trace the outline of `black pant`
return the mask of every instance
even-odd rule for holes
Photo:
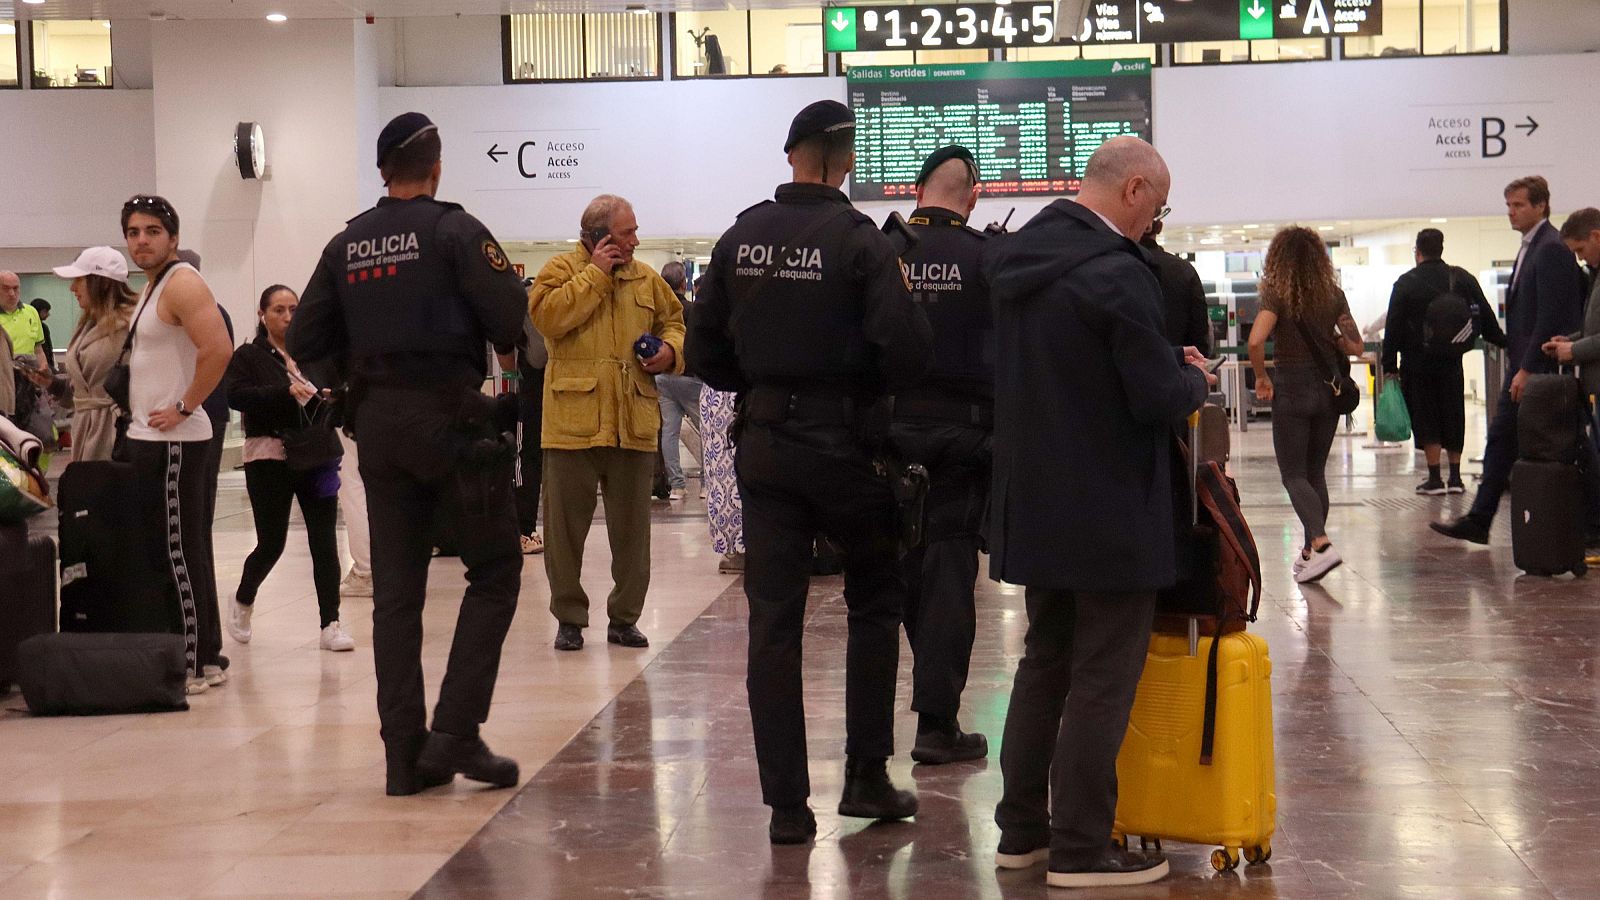
[[[540,503],[542,445],[541,436],[544,369],[522,368],[521,373],[523,381],[518,396],[518,421],[521,432],[521,439],[518,449],[517,478],[515,497],[519,531],[523,536],[536,533]]]
[[[1482,479],[1468,515],[1487,525],[1492,521],[1498,510],[1502,496],[1508,488],[1511,470],[1519,455],[1517,428],[1518,404],[1511,401],[1510,388],[1511,379],[1507,377],[1505,389],[1499,399],[1495,414],[1489,424],[1484,455]]]
[[[1459,454],[1463,451],[1465,436],[1464,376],[1459,358],[1447,358],[1406,364],[1401,371],[1401,385],[1410,417],[1416,446],[1440,445],[1447,453]]]
[[[897,423],[893,430],[894,443],[903,462],[922,464],[930,475],[924,541],[901,561],[907,588],[903,622],[914,657],[912,709],[920,714],[950,720],[956,719],[968,674],[976,627],[975,584],[979,571],[980,531],[987,506],[991,456],[989,431],[947,424]]]
[[[209,464],[208,441],[160,442],[131,439],[127,442],[129,461],[133,467],[146,551],[172,579],[172,593],[181,615],[189,675],[198,674],[203,666],[220,664],[221,634],[214,569],[207,526],[206,473]]]
[[[764,802],[772,806],[802,805],[809,795],[801,658],[807,594],[815,536],[821,531],[845,550],[845,601],[849,612],[846,675],[846,754],[863,757],[889,757],[893,751],[893,711],[904,586],[896,563],[894,502],[890,489],[847,429],[792,421],[775,425],[749,424],[739,439],[735,460],[743,507],[746,547],[745,589],[750,606],[747,687]]]
[[[382,737],[391,751],[391,765],[425,731],[426,711],[420,652],[423,638],[422,617],[432,546],[430,533],[437,506],[455,505],[467,582],[433,721],[434,730],[473,738],[488,715],[504,640],[516,609],[522,563],[512,491],[512,463],[470,464],[464,459],[466,440],[452,426],[463,400],[427,391],[374,387],[356,413],[356,432],[361,451],[358,465],[367,491],[374,578],[374,647]]]
[[[1048,836],[1052,864],[1083,865],[1107,847],[1114,821],[1117,796],[1116,763],[1147,652],[1155,605],[1155,593],[1090,593],[1029,587],[1025,593],[1029,624],[1011,695],[1001,753],[1004,790],[995,821],[1008,836],[1041,846]]]
[[[257,535],[257,545],[246,559],[237,595],[238,602],[248,606],[255,602],[259,587],[281,556],[285,546],[292,503],[298,501],[306,526],[322,628],[339,619],[339,583],[341,575],[336,533],[337,493],[322,497],[318,484],[319,473],[296,472],[283,460],[259,460],[245,464],[246,481]]]

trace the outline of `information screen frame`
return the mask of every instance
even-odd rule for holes
[[[930,152],[951,143],[967,146],[978,159],[983,194],[992,197],[1076,195],[1083,162],[1103,141],[1120,134],[1135,134],[1147,140],[1154,140],[1151,86],[1152,63],[1146,59],[1125,59],[852,67],[847,76],[848,103],[856,116],[856,167],[850,181],[850,197],[856,201],[900,200],[912,195],[915,175]]]

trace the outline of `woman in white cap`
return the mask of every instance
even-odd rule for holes
[[[72,265],[53,268],[59,277],[71,279],[71,290],[82,311],[66,351],[66,374],[46,383],[59,402],[70,402],[72,409],[72,460],[110,460],[116,439],[117,406],[104,389],[105,377],[116,363],[128,332],[130,319],[138,298],[128,285],[128,265],[122,253],[110,247],[102,246],[85,249]]]

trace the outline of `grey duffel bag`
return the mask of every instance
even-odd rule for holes
[[[18,681],[30,711],[36,715],[98,715],[187,710],[185,648],[183,636],[168,634],[110,633],[51,633],[28,638],[18,646]]]

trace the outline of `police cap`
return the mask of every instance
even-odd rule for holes
[[[395,150],[405,146],[428,132],[437,131],[437,126],[424,114],[417,112],[406,112],[392,119],[381,131],[377,141],[377,166],[382,167],[388,155]]]
[[[970,151],[959,145],[951,145],[936,150],[927,158],[914,182],[917,186],[921,186],[943,164],[953,159],[960,159],[967,165],[975,182],[979,180],[979,169]]]
[[[848,107],[836,100],[821,100],[807,106],[799,112],[793,120],[783,150],[787,153],[802,141],[814,136],[831,134],[855,128],[854,116]]]

